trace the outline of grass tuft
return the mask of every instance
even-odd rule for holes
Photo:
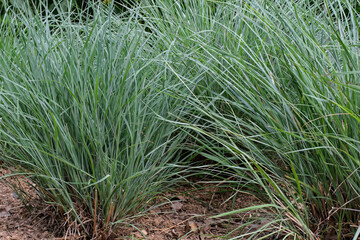
[[[253,231],[244,231],[236,238],[259,239],[317,239],[355,237],[360,233],[351,227],[358,226],[360,199],[360,164],[359,23],[358,5],[348,0],[298,1],[271,0],[239,1],[178,0],[156,1],[143,0],[119,13],[114,13],[114,4],[96,4],[84,10],[73,11],[64,5],[54,6],[54,11],[43,6],[39,14],[20,6],[6,7],[1,19],[0,54],[0,154],[6,164],[14,166],[33,181],[44,198],[72,217],[71,221],[82,224],[84,233],[91,237],[107,236],[113,225],[122,223],[127,216],[137,213],[151,197],[182,178],[179,174],[191,169],[186,157],[190,154],[194,164],[205,164],[200,172],[225,179],[242,191],[249,192],[263,200],[262,205],[220,214],[224,216],[257,209],[264,209],[265,224]]]

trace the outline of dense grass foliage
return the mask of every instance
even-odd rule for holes
[[[150,198],[170,185],[174,172],[174,164],[180,160],[179,143],[183,142],[184,134],[173,125],[168,124],[163,120],[182,115],[183,104],[163,92],[166,88],[177,87],[171,81],[173,74],[157,63],[161,54],[149,44],[149,35],[139,23],[135,16],[129,19],[121,19],[100,8],[94,8],[94,17],[74,24],[69,15],[52,16],[49,12],[46,18],[29,13],[13,15],[10,10],[2,23],[2,31],[0,67],[1,156],[6,163],[15,166],[33,181],[46,200],[54,203],[63,212],[72,213],[81,224],[98,216],[99,227],[105,228],[106,220],[113,222],[134,213]],[[88,226],[84,226],[90,235],[95,230]]]
[[[266,230],[277,239],[279,235],[310,239],[327,238],[332,234],[340,238],[346,236],[346,231],[341,229],[357,222],[359,217],[360,194],[359,173],[359,142],[360,104],[359,83],[359,16],[349,1],[320,1],[310,4],[306,1],[289,2],[279,1],[234,1],[218,2],[196,1],[164,1],[150,11],[146,18],[170,41],[174,42],[173,52],[188,60],[183,62],[191,72],[185,75],[178,75],[186,86],[197,86],[193,91],[182,92],[177,95],[187,100],[193,115],[201,116],[202,120],[195,124],[183,119],[178,124],[187,125],[190,135],[194,130],[204,136],[196,140],[208,150],[201,154],[227,168],[228,173],[242,183],[242,190],[251,192],[263,200],[272,204],[270,222],[256,232],[243,234],[258,240]],[[178,71],[175,65],[173,71]]]
[[[77,221],[84,224],[88,218],[92,219],[91,226],[83,226],[88,235],[98,236],[97,230],[91,227],[94,222],[105,230],[112,223],[119,223],[127,216],[133,214],[163,187],[170,186],[182,168],[176,168],[184,159],[183,146],[195,146],[192,152],[203,155],[209,162],[206,168],[207,173],[228,180],[236,189],[256,195],[265,203],[263,216],[253,222],[267,219],[260,229],[245,231],[238,238],[261,239],[324,239],[335,236],[339,239],[349,237],[356,239],[360,232],[350,226],[358,224],[360,201],[360,158],[359,29],[357,6],[350,1],[286,1],[274,0],[238,1],[178,0],[156,1],[145,0],[121,15],[113,13],[113,6],[95,5],[91,7],[91,14],[69,12],[59,9],[56,13],[46,10],[37,15],[23,9],[9,8],[2,17],[0,43],[0,153],[5,163],[15,166],[33,181],[45,199],[52,202],[63,212],[70,212]],[[244,209],[222,214],[236,214]],[[191,145],[187,144],[191,136]]]

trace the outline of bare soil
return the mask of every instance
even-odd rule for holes
[[[37,239],[38,240],[53,239],[54,228],[50,227],[52,220],[50,207],[42,202],[37,195],[35,191],[25,178],[20,178],[19,181],[12,177],[7,178],[7,182],[17,186],[21,185],[31,198],[27,199],[23,199],[17,194],[14,191],[10,186],[3,181],[0,181],[0,239],[13,240]],[[10,173],[8,170],[0,169],[0,178]],[[22,203],[26,203],[26,206]]]
[[[161,240],[183,239],[194,240],[223,239],[222,237],[231,232],[228,236],[236,236],[240,231],[239,226],[245,223],[250,216],[247,214],[236,214],[231,217],[213,218],[209,217],[222,213],[254,205],[261,203],[255,197],[244,193],[239,193],[233,198],[235,192],[228,188],[221,187],[215,184],[204,183],[199,186],[193,187],[188,186],[178,188],[172,192],[168,192],[160,196],[153,202],[145,214],[131,222],[132,226],[120,227],[116,239],[138,239]],[[247,227],[254,230],[261,225],[253,224]],[[260,216],[260,212],[253,212],[254,215]]]
[[[179,187],[172,191],[159,195],[150,202],[144,213],[137,217],[129,218],[124,225],[120,225],[113,233],[113,239],[138,239],[161,240],[183,239],[194,240],[223,239],[222,236],[236,236],[240,230],[239,226],[247,221],[251,217],[262,217],[260,212],[236,214],[231,217],[209,218],[218,214],[260,203],[255,197],[244,193],[237,193],[233,190],[214,183],[197,183],[196,186],[185,186]],[[55,238],[63,226],[58,218],[54,214],[51,207],[41,200],[30,182],[22,176],[18,179],[10,177],[7,184],[0,180],[0,239],[20,240],[25,239],[81,239],[77,238],[61,237]],[[8,183],[22,187],[31,198],[22,200],[13,190]],[[250,229],[255,230],[261,226],[261,224],[251,224],[244,230]],[[9,174],[8,170],[0,169],[0,177]]]

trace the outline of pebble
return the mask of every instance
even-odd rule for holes
[[[7,217],[11,215],[8,211],[3,211],[1,212],[0,213],[0,218],[3,217]]]

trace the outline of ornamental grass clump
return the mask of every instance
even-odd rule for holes
[[[113,14],[112,5],[94,5],[87,11],[74,12],[63,4],[56,6],[58,11],[50,11],[45,7],[38,14],[30,13],[25,5],[8,8],[1,18],[0,55],[0,151],[3,161],[34,182],[42,197],[70,217],[69,224],[81,224],[83,232],[92,237],[107,236],[112,226],[126,221],[126,217],[135,213],[162,188],[183,177],[175,178],[180,171],[188,171],[183,159],[187,154],[202,155],[202,162],[195,162],[198,168],[205,162],[201,171],[232,185],[234,189],[257,196],[264,204],[221,214],[215,217],[233,215],[244,212],[259,211],[239,228],[222,237],[229,238],[239,231],[237,239],[306,239],[357,238],[360,234],[359,222],[360,193],[359,88],[360,67],[358,6],[349,0],[329,1],[236,0],[222,1],[194,0],[143,0],[120,14]]]
[[[196,124],[180,117],[178,123],[191,134],[197,133],[195,140],[205,149],[201,154],[223,167],[223,180],[227,175],[240,190],[256,195],[267,204],[263,205],[266,214],[260,218],[270,220],[260,223],[260,227],[251,229],[245,228],[241,236],[250,239],[321,239],[349,237],[356,239],[360,231],[353,237],[358,225],[360,201],[360,158],[359,125],[360,121],[359,66],[359,15],[351,1],[173,1],[159,1],[158,6],[147,11],[146,19],[173,44],[172,52],[184,57],[189,73],[176,75],[188,89],[177,93],[178,97],[185,99],[192,114],[198,117]],[[168,64],[169,69],[175,73],[179,71],[176,65]],[[230,212],[234,215],[254,208]]]
[[[126,217],[137,212],[152,197],[160,191],[164,191],[174,180],[176,165],[185,158],[185,154],[181,154],[179,144],[184,140],[184,134],[176,126],[166,123],[163,119],[171,119],[173,115],[182,116],[184,105],[174,98],[164,93],[164,89],[176,87],[172,80],[174,75],[158,62],[166,57],[149,43],[152,36],[139,21],[136,12],[130,13],[130,17],[122,18],[112,13],[111,6],[92,5],[93,14],[87,15],[86,11],[77,14],[61,9],[54,15],[45,8],[40,15],[33,12],[24,7],[7,9],[6,16],[2,17],[1,28],[2,32],[0,48],[0,148],[1,158],[7,166],[13,166],[17,172],[32,181],[44,200],[54,205],[60,212],[67,215],[69,226],[82,226],[69,230],[68,234],[85,234],[93,237],[106,236],[114,222],[120,223]]]

